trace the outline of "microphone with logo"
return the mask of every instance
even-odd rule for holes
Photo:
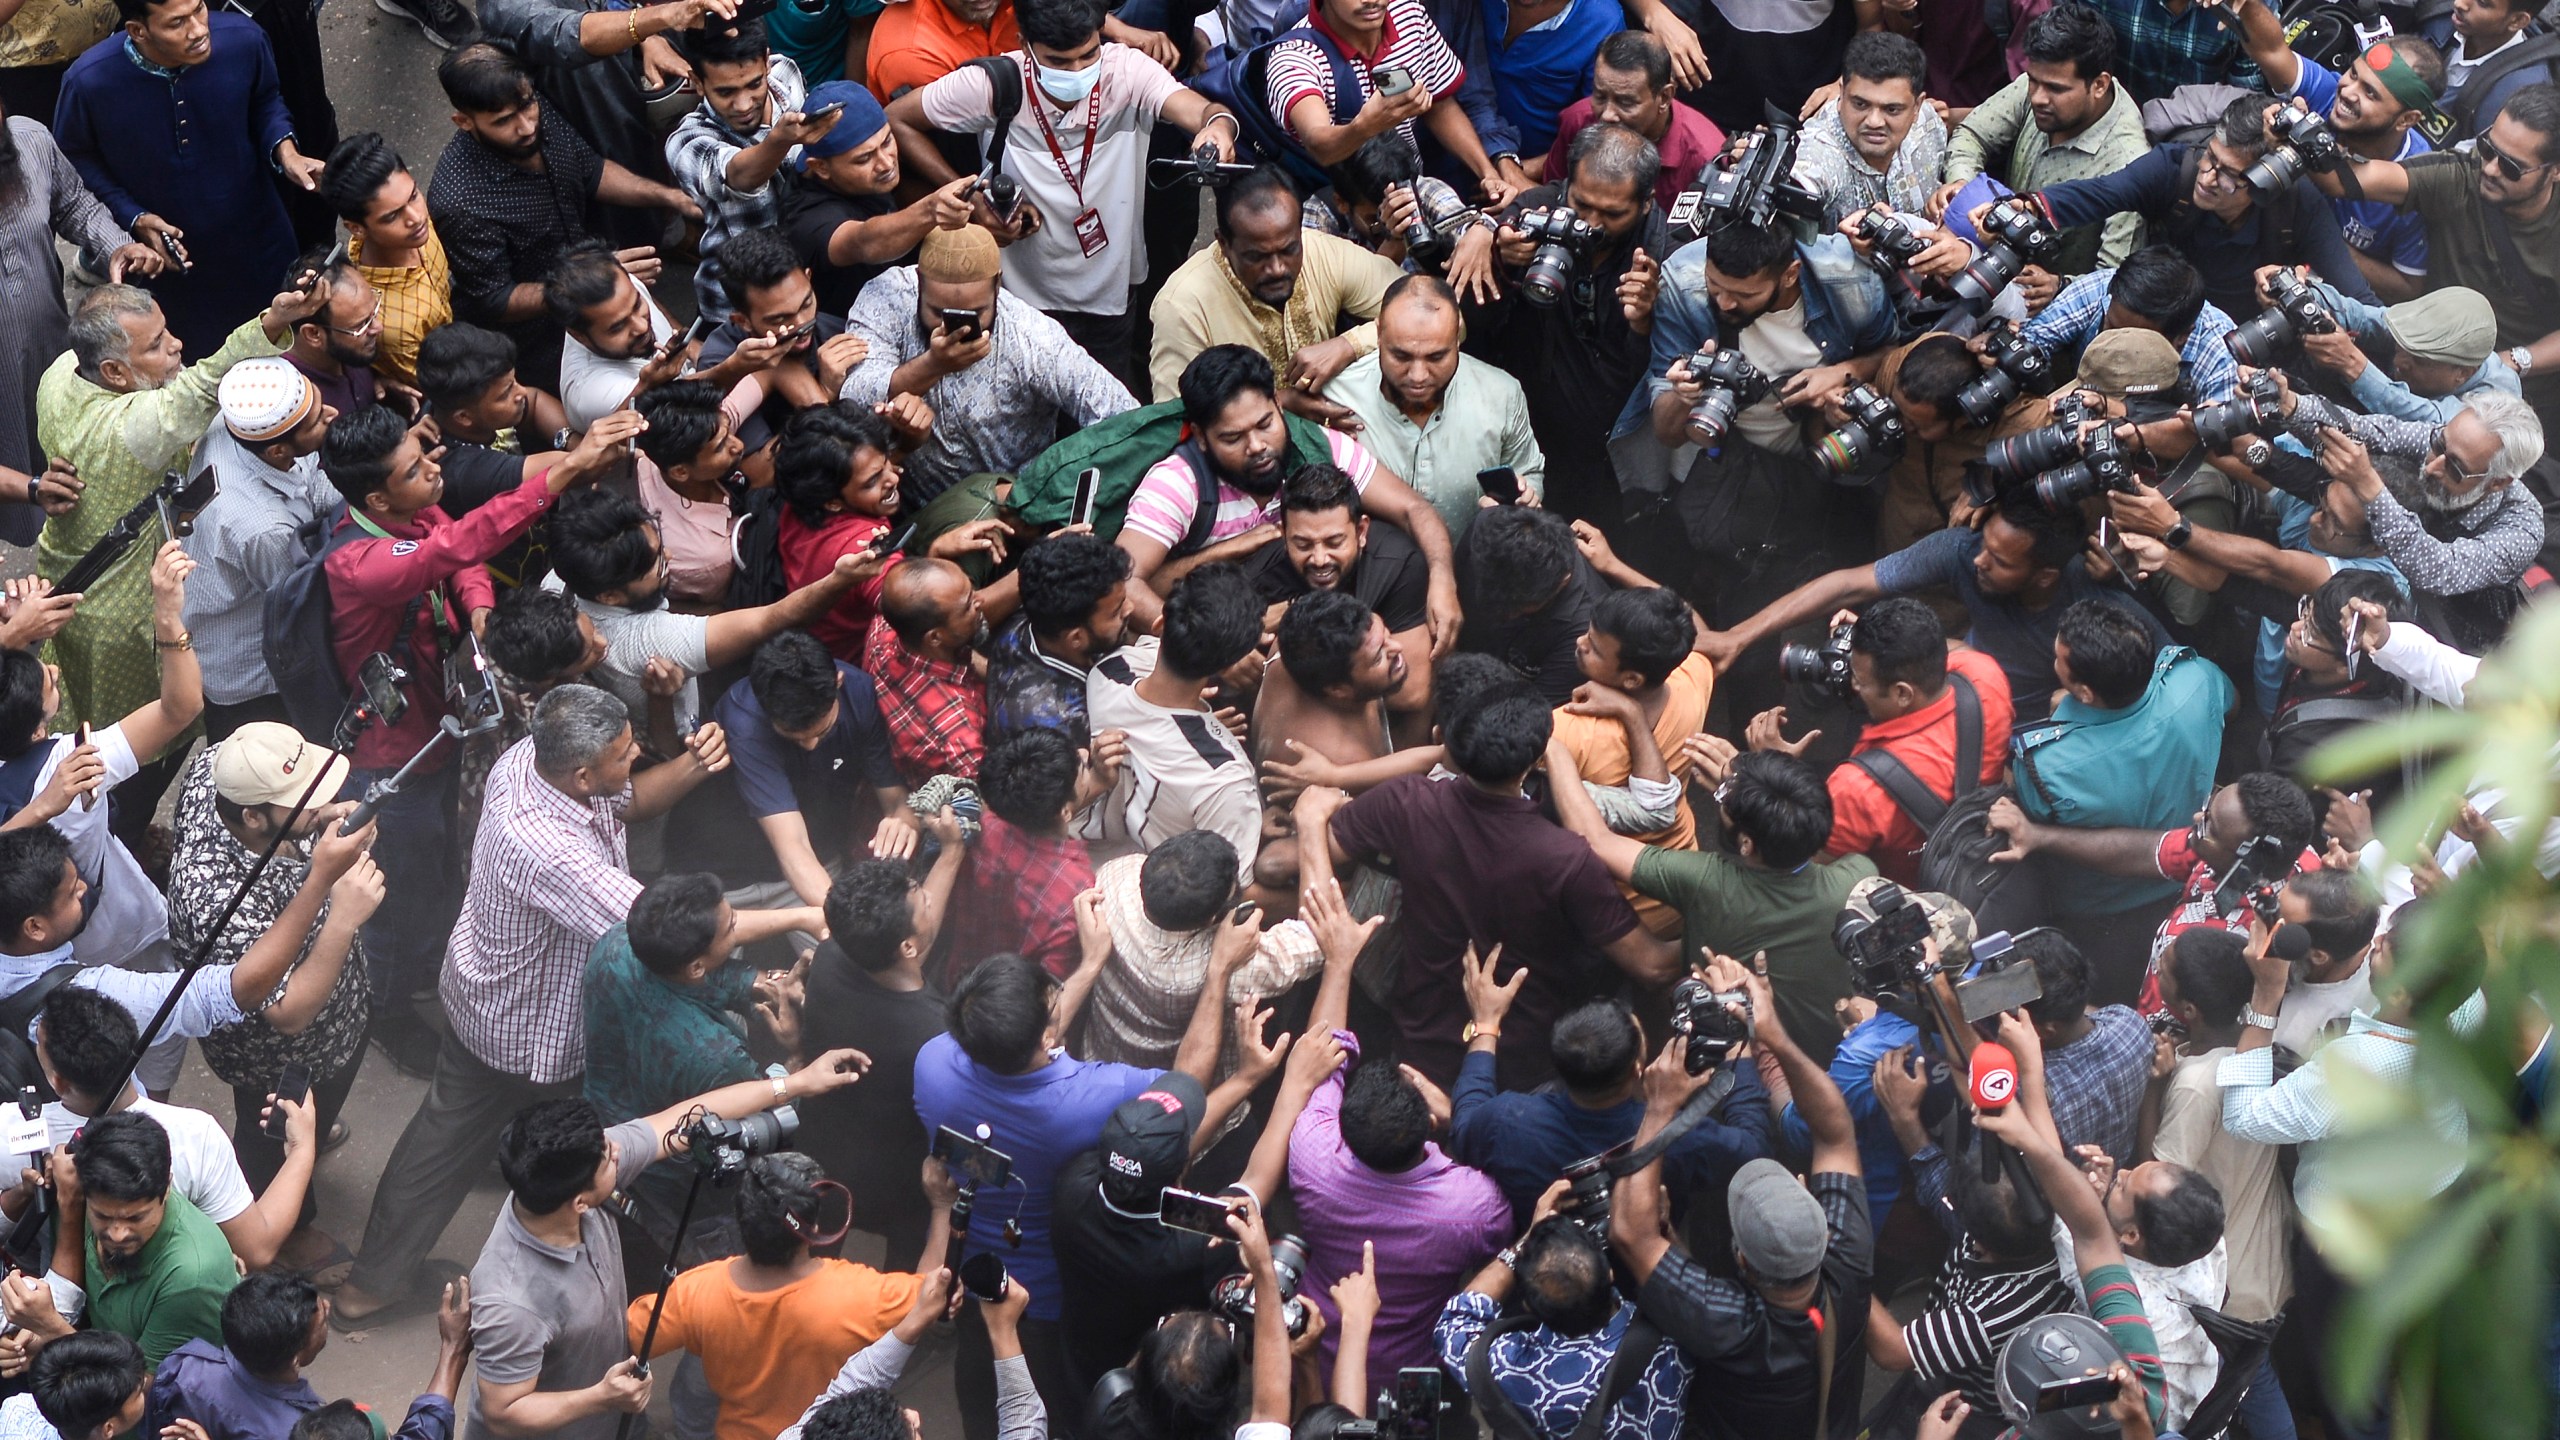
[[[2003,1110],[2015,1096],[2018,1080],[2018,1065],[2014,1054],[2004,1045],[1994,1041],[1982,1041],[1973,1048],[1968,1085],[1970,1097],[1978,1112],[1987,1113]],[[1987,1132],[1979,1132],[1983,1180],[1997,1179],[2000,1170],[1999,1141]]]

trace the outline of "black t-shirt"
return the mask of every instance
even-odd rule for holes
[[[898,207],[893,195],[845,196],[806,177],[794,175],[784,198],[783,233],[803,264],[811,271],[821,314],[844,316],[865,284],[897,262],[836,266],[826,259],[829,239],[846,221],[868,221],[893,213]]]
[[[919,1181],[928,1139],[914,1108],[914,1061],[922,1046],[945,1030],[946,995],[929,985],[917,991],[894,991],[851,962],[832,940],[818,946],[807,979],[803,1018],[803,1052],[813,1055],[838,1047],[859,1048],[873,1063],[861,1083],[802,1103],[797,1145],[852,1192],[856,1225],[891,1238],[890,1265],[903,1267],[915,1257],[907,1251],[921,1242],[930,1211]]]
[[[1421,628],[1426,622],[1428,568],[1417,546],[1400,528],[1372,519],[1363,549],[1350,577],[1350,593],[1383,617],[1391,634]],[[1268,544],[1247,561],[1247,571],[1263,605],[1293,600],[1311,589],[1288,559],[1284,541]]]
[[[1633,232],[1603,255],[1576,258],[1573,281],[1560,303],[1545,307],[1524,303],[1514,277],[1506,273],[1502,297],[1489,306],[1468,306],[1468,351],[1524,379],[1532,427],[1547,452],[1574,451],[1597,457],[1604,453],[1610,426],[1649,367],[1651,342],[1627,323],[1616,292],[1638,249],[1660,261],[1672,251],[1659,209],[1650,207]],[[1563,186],[1547,185],[1523,193],[1506,214],[1564,204]]]
[[[738,427],[737,437],[749,454],[759,450],[771,441],[795,410],[779,393],[769,390],[759,408]],[[696,360],[697,369],[708,369],[731,356],[746,337],[746,332],[730,321],[724,321],[705,337]],[[822,291],[810,349],[792,361],[816,373],[815,345],[824,343],[849,328],[841,312],[831,313]]]
[[[444,487],[437,504],[451,517],[460,518],[500,495],[520,487],[524,479],[524,457],[468,441],[447,439],[440,465]],[[538,450],[548,448],[548,437],[522,437],[520,442]]]
[[[1762,1440],[1769,1436],[1806,1436],[1814,1429],[1822,1327],[1803,1312],[1775,1310],[1751,1285],[1714,1276],[1676,1248],[1667,1254],[1637,1295],[1640,1311],[1694,1359],[1699,1372],[1690,1392],[1695,1414],[1712,1440]],[[1832,1437],[1852,1436],[1859,1426],[1864,1354],[1863,1336],[1871,1293],[1874,1245],[1863,1180],[1827,1171],[1811,1175],[1807,1187],[1822,1206],[1830,1231],[1818,1304],[1828,1307],[1833,1349],[1833,1377],[1827,1427]]]
[[[1216,1278],[1237,1269],[1233,1246],[1212,1247],[1208,1237],[1115,1213],[1101,1196],[1102,1159],[1099,1148],[1075,1156],[1060,1172],[1054,1184],[1051,1234],[1060,1270],[1063,1331],[1076,1390],[1083,1394],[1106,1371],[1125,1364],[1161,1317],[1178,1309],[1204,1307]]]
[[[1462,546],[1458,558],[1458,580],[1462,600],[1469,600],[1458,649],[1490,653],[1523,673],[1552,707],[1567,703],[1582,679],[1576,656],[1576,642],[1588,631],[1597,603],[1614,589],[1578,553],[1574,556],[1572,574],[1556,596],[1540,609],[1512,619],[1495,619],[1472,602],[1468,553]]]

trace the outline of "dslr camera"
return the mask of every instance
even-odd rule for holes
[[[1535,248],[1519,282],[1523,294],[1533,305],[1552,306],[1559,302],[1570,283],[1576,266],[1586,260],[1603,234],[1599,226],[1580,217],[1567,205],[1529,209],[1511,223],[1534,242]]]
[[[1986,449],[1984,465],[1992,472],[2013,482],[2034,475],[2033,491],[2039,504],[2058,513],[2076,508],[2082,501],[2108,489],[2132,494],[2137,487],[2129,463],[2112,427],[2072,395],[2054,404],[2055,424],[1995,441]],[[2090,419],[2100,421],[2082,433],[2081,426]]]
[[[1778,659],[1779,669],[1785,679],[1804,684],[1844,700],[1852,695],[1850,656],[1855,620],[1844,620],[1832,628],[1818,647],[1791,643],[1782,645]]]
[[[1583,1227],[1595,1239],[1606,1243],[1616,1176],[1610,1169],[1611,1164],[1630,1152],[1633,1141],[1629,1140],[1600,1153],[1574,1162],[1563,1169],[1559,1177],[1569,1182],[1569,1203],[1559,1204],[1557,1213]]]
[[[2269,128],[2265,153],[2244,170],[2243,179],[2260,195],[2282,192],[2305,174],[2331,171],[2343,158],[2342,147],[2327,119],[2314,111],[2286,109]]]
[[[2339,324],[2312,284],[2286,268],[2272,272],[2267,281],[2271,300],[2269,308],[2237,326],[2224,338],[2235,360],[2262,369],[2293,346],[2301,335],[2333,333]]]
[[[1695,977],[1681,979],[1672,992],[1669,1026],[1673,1034],[1686,1037],[1685,1069],[1689,1075],[1699,1075],[1724,1062],[1753,1037],[1753,1006],[1746,990],[1717,991]]]
[[[2051,354],[2043,347],[2027,341],[2014,324],[2005,318],[1995,320],[1984,330],[1985,358],[1991,366],[1957,394],[1957,405],[1971,424],[1989,427],[2021,392],[2041,387],[2051,374]]]
[[[1877,264],[1888,270],[1900,271],[1928,247],[1929,242],[1914,232],[1901,217],[1890,212],[1871,208],[1860,213],[1855,222],[1855,238],[1869,245]]]
[[[1900,458],[1908,438],[1908,428],[1896,404],[1870,384],[1859,383],[1843,393],[1844,421],[1817,441],[1813,454],[1826,473],[1835,479],[1874,475]]]
[[[1921,992],[1941,975],[1956,977],[1954,986],[1962,1019],[1969,1024],[2042,997],[2033,965],[2010,963],[2015,948],[2008,932],[1999,930],[1975,939],[1964,957],[1941,957],[1934,968],[1927,963],[1925,946],[1933,931],[1927,909],[1899,886],[1888,882],[1875,886],[1866,897],[1875,918],[1845,908],[1834,924],[1834,946],[1849,963],[1853,988],[1858,994],[1907,1009],[1920,1003]],[[1969,968],[1979,971],[1971,978],[1962,978]]]
[[[2293,872],[2295,855],[2281,839],[2271,835],[2259,835],[2244,843],[2210,897],[2218,917],[2238,918],[2244,905],[2269,927],[2279,924],[2280,886]]]
[[[1291,1233],[1273,1239],[1270,1247],[1289,1336],[1294,1340],[1305,1334],[1309,1321],[1309,1306],[1299,1294],[1307,1261],[1307,1249],[1302,1239]],[[1241,1271],[1224,1276],[1211,1290],[1211,1308],[1227,1318],[1240,1334],[1250,1337],[1255,1319],[1254,1283],[1250,1274]]]
[[[1721,443],[1739,412],[1768,395],[1773,383],[1736,346],[1691,355],[1688,363],[1692,376],[1704,392],[1686,424],[1688,436],[1695,443],[1711,448]]]
[[[2264,465],[2273,451],[2266,437],[2281,432],[2285,423],[2281,408],[2281,386],[2274,376],[2262,369],[2249,377],[2232,399],[2195,408],[2191,419],[2199,440],[2212,454],[2237,456],[2254,467]]]
[[[1988,309],[1995,298],[2029,265],[2050,263],[2059,246],[2059,235],[2034,202],[2024,197],[2012,195],[1992,204],[1977,231],[1986,243],[1982,251],[1949,285],[1958,302],[1978,314]]]
[[[1443,1414],[1450,1406],[1443,1396],[1444,1374],[1436,1365],[1400,1369],[1393,1389],[1381,1389],[1372,1406],[1373,1419],[1342,1422],[1335,1432],[1339,1440],[1438,1440]]]
[[[787,1148],[800,1125],[796,1109],[788,1104],[733,1120],[706,1114],[690,1122],[683,1131],[696,1169],[717,1184],[729,1184],[742,1174],[750,1159]]]

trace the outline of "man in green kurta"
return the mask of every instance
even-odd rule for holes
[[[239,325],[212,356],[189,366],[149,291],[112,283],[86,295],[70,323],[71,351],[56,358],[38,383],[38,437],[47,455],[72,460],[85,485],[78,506],[47,521],[38,541],[38,573],[48,580],[59,577],[172,469],[182,467],[219,410],[217,392],[222,375],[239,360],[283,352],[294,326],[326,301],[326,289],[280,293],[262,313]],[[147,525],[131,553],[86,591],[75,616],[52,641],[62,683],[61,728],[110,723],[153,699],[160,683],[150,627],[149,557],[163,540],[156,522]]]

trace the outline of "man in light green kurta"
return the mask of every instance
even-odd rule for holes
[[[313,312],[328,292],[278,294],[265,311],[237,327],[213,355],[189,367],[150,292],[112,283],[86,295],[70,325],[71,351],[56,358],[37,386],[38,437],[47,455],[72,460],[85,485],[78,506],[47,521],[38,541],[38,573],[49,580],[60,576],[172,469],[183,467],[218,410],[217,390],[223,374],[239,360],[283,352],[295,323]],[[109,724],[150,701],[158,693],[158,669],[150,623],[149,558],[164,538],[156,521],[147,524],[131,552],[85,592],[77,613],[52,642],[63,689],[59,727]]]

